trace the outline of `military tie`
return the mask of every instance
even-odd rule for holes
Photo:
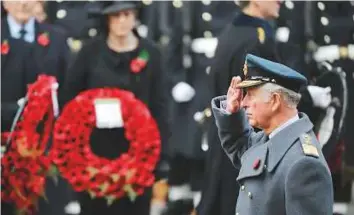
[[[23,26],[19,32],[20,36],[20,40],[21,39],[25,41],[25,36],[27,32],[24,28]]]
[[[269,141],[269,139],[270,139],[268,135],[266,135],[265,140],[265,142]]]

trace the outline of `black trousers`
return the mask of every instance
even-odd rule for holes
[[[171,186],[176,186],[186,184],[190,184],[191,186],[192,191],[199,191],[203,188],[202,187],[204,172],[205,161],[203,160],[194,159],[188,158],[182,155],[176,154],[170,161],[170,170],[168,176],[168,184]]]
[[[1,215],[15,215],[16,213],[14,205],[6,202],[1,201]]]
[[[98,198],[92,199],[91,198],[88,193],[79,193],[79,200],[81,208],[81,211],[80,215],[116,215],[120,214],[125,215],[150,215],[150,208],[152,193],[152,189],[147,189],[143,195],[138,197],[133,203],[130,199],[126,197],[120,199],[114,202],[112,205],[108,206],[106,199],[102,198]]]

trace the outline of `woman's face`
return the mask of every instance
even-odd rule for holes
[[[125,10],[117,13],[108,15],[108,22],[109,32],[114,34],[114,35],[119,37],[121,36],[125,36],[132,31],[136,23],[136,11],[134,10]]]

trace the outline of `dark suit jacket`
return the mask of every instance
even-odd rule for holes
[[[67,45],[66,36],[60,31],[56,28],[49,24],[35,22],[35,41],[32,43],[33,47],[33,52],[31,57],[38,67],[37,74],[43,74],[52,75],[56,77],[59,84],[63,83],[65,74],[68,67],[70,56],[70,51]],[[2,35],[7,38],[11,37],[8,24],[5,18],[2,21]],[[49,43],[47,46],[42,46],[38,41],[38,37],[45,33],[48,35]]]
[[[39,66],[39,73],[43,73],[48,75],[52,75],[56,77],[58,81],[59,85],[63,83],[65,75],[69,65],[70,51],[66,41],[66,37],[63,32],[60,31],[49,24],[41,23],[36,22],[35,28],[36,32],[36,40],[34,46],[34,56],[33,54],[34,59]],[[49,46],[43,46],[38,43],[38,37],[44,33],[48,33],[49,39]]]
[[[37,67],[31,59],[31,54],[33,54],[33,50],[30,44],[28,44],[20,40],[7,37],[2,33],[1,42],[7,41],[9,46],[9,53],[1,55],[1,131],[9,131],[14,117],[18,109],[17,101],[26,95],[27,87],[28,84],[34,82],[36,78],[36,73]]]

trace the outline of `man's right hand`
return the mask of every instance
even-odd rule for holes
[[[227,104],[226,111],[228,111],[230,113],[234,113],[238,111],[241,107],[241,103],[243,98],[243,90],[239,88],[238,89],[238,85],[241,81],[240,75],[232,78],[231,83],[228,89],[227,96]]]

